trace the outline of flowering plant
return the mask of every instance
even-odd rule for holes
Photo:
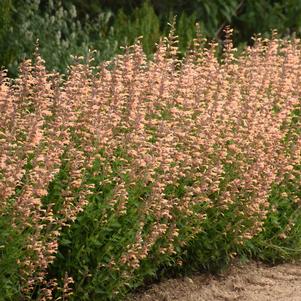
[[[4,230],[0,235],[1,295],[11,299],[18,298],[44,300],[72,299],[76,300],[117,299],[159,270],[186,262],[185,266],[213,266],[240,254],[257,255],[267,259],[292,258],[300,255],[300,145],[300,86],[301,45],[299,40],[278,40],[275,33],[271,40],[256,38],[254,44],[237,57],[231,41],[231,30],[227,29],[223,55],[220,62],[216,57],[217,44],[209,43],[199,35],[192,48],[182,60],[178,59],[177,39],[172,28],[168,38],[161,39],[152,61],[147,60],[139,41],[112,60],[101,64],[96,73],[92,67],[76,58],[65,81],[57,74],[47,72],[37,51],[34,62],[26,61],[20,66],[20,76],[14,82],[2,71],[0,77],[0,222]],[[274,249],[285,251],[270,253]]]

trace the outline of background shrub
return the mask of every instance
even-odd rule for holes
[[[6,18],[4,14],[6,27],[4,27],[0,36],[3,56],[1,55],[0,65],[6,66],[12,76],[16,76],[19,64],[22,60],[33,57],[34,49],[35,45],[38,39],[40,51],[44,58],[48,69],[62,72],[66,72],[66,67],[72,62],[72,55],[81,55],[86,56],[90,48],[97,49],[95,58],[98,62],[104,60],[111,58],[117,49],[117,43],[112,39],[110,39],[110,28],[107,26],[111,16],[110,12],[101,12],[92,21],[87,14],[81,22],[78,18],[76,7],[72,4],[63,6],[62,1],[54,1],[50,0],[46,2],[28,0],[24,1],[14,1],[5,1],[8,2],[0,5],[1,9],[6,11]]]
[[[96,50],[95,63],[110,59],[116,54],[121,53],[119,46],[132,45],[137,37],[143,35],[143,49],[150,58],[155,50],[155,43],[159,42],[160,37],[168,34],[167,22],[172,23],[173,17],[177,16],[176,32],[179,37],[179,46],[182,56],[195,36],[195,22],[199,23],[202,34],[210,39],[214,38],[221,44],[224,38],[223,29],[226,25],[230,25],[234,30],[234,45],[239,48],[252,44],[252,37],[254,33],[260,33],[269,37],[271,29],[277,29],[279,34],[283,37],[293,34],[300,36],[300,19],[301,7],[299,1],[295,0],[287,1],[273,1],[269,0],[261,1],[237,0],[217,1],[203,0],[185,1],[181,0],[173,1],[166,0],[162,1],[153,0],[149,1],[133,0],[129,1],[69,0],[65,1],[53,0],[5,0],[0,3],[1,18],[0,22],[1,28],[0,39],[1,49],[0,65],[8,68],[10,75],[16,76],[18,64],[25,58],[32,58],[35,43],[38,38],[40,42],[40,51],[46,62],[47,68],[66,73],[67,66],[72,60],[69,55],[86,55],[89,48]]]

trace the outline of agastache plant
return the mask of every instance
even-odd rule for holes
[[[111,217],[122,218],[131,213],[131,192],[138,184],[148,190],[139,199],[134,210],[139,216],[134,228],[134,239],[126,241],[117,257],[113,253],[109,261],[97,264],[109,271],[116,271],[125,284],[141,266],[142,262],[151,256],[175,255],[179,247],[183,248],[201,232],[209,209],[221,213],[232,209],[237,218],[236,223],[225,224],[225,229],[240,246],[262,231],[270,210],[269,197],[273,185],[288,179],[298,179],[301,171],[295,167],[300,163],[301,137],[297,122],[292,123],[293,111],[300,107],[301,88],[301,45],[299,39],[279,40],[274,32],[272,39],[254,38],[254,44],[239,55],[232,44],[232,30],[227,27],[222,56],[217,58],[218,45],[205,39],[199,34],[184,58],[180,59],[174,29],[167,38],[162,38],[152,60],[148,60],[143,52],[140,40],[111,61],[102,63],[97,69],[91,67],[90,56],[86,64],[78,57],[70,68],[66,80],[58,74],[48,72],[37,50],[34,62],[26,61],[21,64],[19,77],[13,81],[8,78],[5,71],[0,72],[0,218],[8,217],[12,228],[24,237],[23,254],[17,259],[22,297],[27,300],[55,300],[72,298],[72,288],[77,285],[67,271],[62,271],[60,280],[48,272],[58,256],[61,235],[76,222],[79,215],[84,215],[90,201],[98,192],[90,179],[101,173],[102,177],[96,184],[101,187],[112,185],[111,191],[104,200],[104,209],[98,224],[105,228]],[[49,202],[50,188],[63,171],[68,177],[61,183],[60,196]],[[92,169],[96,161],[100,170]],[[119,294],[120,284],[113,293]],[[105,245],[107,241],[100,241],[99,245]],[[7,241],[1,243],[5,249]]]

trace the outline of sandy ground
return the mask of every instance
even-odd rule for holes
[[[131,296],[129,300],[142,301],[216,301],[297,301],[301,301],[301,263],[291,264],[284,264],[271,267],[260,263],[236,264],[230,267],[227,271],[217,276],[203,274],[182,278],[165,280],[158,284],[153,285],[142,293]]]

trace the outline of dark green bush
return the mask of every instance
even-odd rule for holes
[[[41,54],[45,58],[47,69],[66,72],[67,67],[72,61],[72,55],[86,56],[90,49],[96,49],[95,61],[99,62],[111,58],[117,49],[117,42],[110,38],[110,29],[108,25],[111,15],[109,12],[101,12],[91,21],[87,15],[85,20],[81,22],[78,20],[76,7],[72,4],[63,6],[61,1],[55,1],[50,0],[45,3],[43,9],[39,1],[24,0],[26,1],[13,0],[8,2],[10,6],[9,14],[6,18],[7,29],[0,32],[0,42],[1,48],[3,54],[0,58],[0,65],[8,68],[10,75],[16,76],[19,63],[24,59],[33,57],[34,49],[37,40],[38,41]],[[7,5],[1,4],[0,9],[4,10]]]
[[[89,48],[97,50],[96,63],[109,59],[119,52],[119,46],[133,44],[136,38],[142,35],[144,49],[148,55],[152,54],[160,36],[166,35],[168,31],[167,22],[172,22],[174,16],[177,16],[176,32],[179,37],[180,50],[183,54],[195,35],[195,23],[199,22],[202,33],[207,37],[223,40],[222,29],[229,24],[234,30],[234,42],[236,46],[241,47],[252,42],[251,38],[254,33],[261,33],[268,36],[272,29],[277,29],[281,36],[295,33],[300,36],[301,30],[301,6],[300,1],[293,0],[287,1],[275,1],[267,0],[263,1],[233,0],[223,1],[219,0],[213,1],[209,0],[203,1],[197,0],[188,2],[181,0],[172,1],[168,0],[162,1],[100,1],[92,0],[83,2],[76,0],[61,1],[45,0],[27,1],[15,0],[3,0],[0,4],[0,65],[8,68],[11,75],[17,75],[17,65],[22,59],[32,57],[34,43],[39,39],[41,52],[48,68],[65,72],[67,66],[71,61],[70,55],[86,55]]]

